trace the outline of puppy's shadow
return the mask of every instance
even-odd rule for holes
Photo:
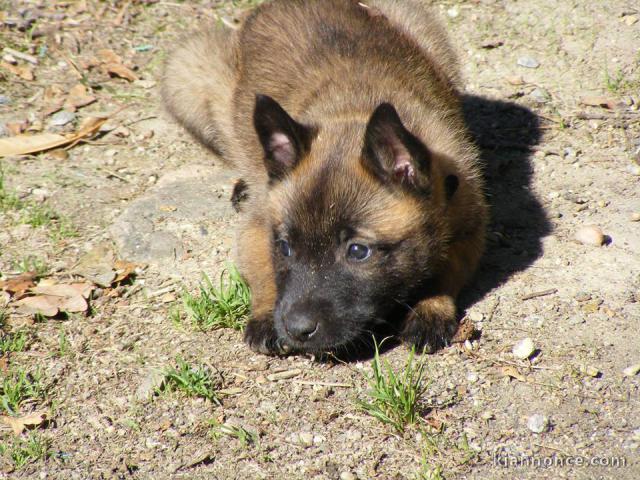
[[[520,105],[510,102],[491,100],[467,94],[463,99],[464,116],[475,143],[480,147],[485,172],[487,199],[490,206],[491,219],[488,230],[487,250],[477,274],[472,282],[463,291],[458,303],[461,313],[489,292],[503,284],[514,274],[527,268],[542,254],[541,238],[550,233],[551,225],[540,202],[533,193],[531,188],[532,176],[533,147],[539,143],[542,135],[538,116],[530,110]]]

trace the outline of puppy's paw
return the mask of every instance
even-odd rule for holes
[[[448,346],[458,327],[454,298],[447,296],[436,296],[423,300],[417,304],[407,317],[401,335],[403,341],[415,347],[417,351],[424,351],[430,354],[441,348]]]
[[[283,355],[289,352],[290,348],[279,338],[275,330],[272,319],[255,319],[251,318],[247,324],[244,334],[244,340],[253,351],[267,355]]]

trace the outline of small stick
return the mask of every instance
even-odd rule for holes
[[[5,47],[3,51],[6,53],[35,65],[36,65],[40,62],[38,60],[35,56],[28,54],[23,53],[19,51],[13,49],[9,47]]]
[[[535,298],[551,295],[557,293],[558,290],[555,288],[537,292],[534,292],[523,296],[521,299],[523,301],[529,300]]]
[[[337,383],[329,382],[315,381],[293,380],[293,383],[302,384],[300,385],[318,386],[335,387],[348,388],[352,388],[354,385],[343,383]]]

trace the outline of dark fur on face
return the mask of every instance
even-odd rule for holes
[[[431,165],[431,155],[426,146],[405,128],[393,106],[384,102],[375,110],[366,126],[348,123],[342,126],[342,135],[323,135],[322,127],[303,127],[286,115],[267,129],[262,128],[262,142],[265,149],[265,164],[271,178],[276,179],[269,194],[272,232],[271,244],[277,294],[274,312],[274,324],[279,341],[297,350],[322,351],[356,343],[385,323],[392,312],[412,304],[425,290],[444,256],[442,239],[448,235],[435,212],[449,200],[435,197],[446,188],[433,188],[433,182],[441,182]],[[264,98],[259,97],[254,115],[256,123],[262,126],[261,115],[274,118],[273,107],[279,114],[286,113],[274,102],[265,107]],[[315,145],[299,140],[318,137]],[[273,153],[274,137],[278,139],[278,152]],[[450,187],[448,197],[455,192]]]

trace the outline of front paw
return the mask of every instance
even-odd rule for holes
[[[275,330],[272,319],[252,319],[248,322],[244,332],[244,340],[249,346],[255,352],[267,355],[282,355],[288,353],[290,349],[287,345],[283,343],[281,338],[279,338]]]
[[[448,346],[458,327],[456,316],[456,309],[454,301],[451,297],[440,296],[424,300],[417,304],[407,317],[401,335],[403,341],[415,347],[417,351],[423,351],[427,353],[432,353],[441,348]]]

